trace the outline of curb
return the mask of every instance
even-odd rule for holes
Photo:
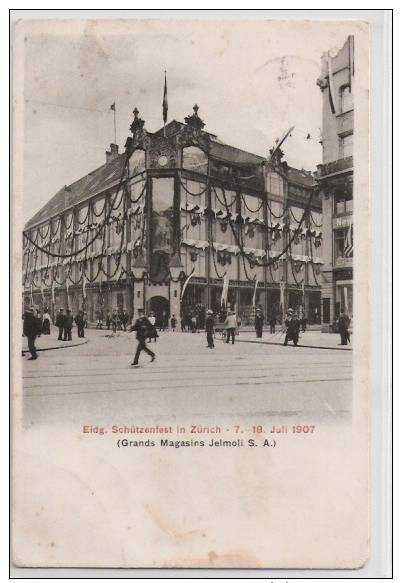
[[[54,350],[62,349],[71,348],[83,345],[87,343],[89,339],[84,337],[84,341],[79,343],[71,344],[64,344],[56,346],[43,348],[36,348],[36,351],[39,352]],[[23,348],[22,351],[22,355],[28,354],[30,352],[28,348]]]
[[[290,346],[295,348],[309,348],[325,350],[349,351],[352,351],[352,348],[329,347],[324,346],[312,345],[307,345],[299,344],[295,347],[291,344]],[[273,345],[284,346],[282,342],[259,341],[255,340],[244,340],[239,339],[235,340],[238,342],[251,343],[260,344]]]

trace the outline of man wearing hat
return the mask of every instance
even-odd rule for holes
[[[58,328],[59,331],[58,336],[58,340],[62,341],[63,339],[64,320],[65,316],[64,314],[64,310],[61,308],[58,313],[56,319],[55,324]]]
[[[256,337],[258,338],[262,338],[263,330],[264,317],[261,308],[257,308],[255,316],[255,322],[254,322],[256,333]]]
[[[297,346],[299,338],[300,322],[295,313],[290,307],[287,311],[287,315],[284,323],[286,327],[286,334],[284,344],[286,346],[289,340],[292,340],[294,345]]]
[[[148,319],[144,314],[144,310],[140,307],[138,310],[138,317],[134,324],[131,328],[130,332],[136,331],[136,338],[138,341],[138,343],[134,359],[132,366],[137,368],[139,366],[138,362],[141,351],[143,350],[151,356],[151,363],[155,360],[156,355],[146,346],[146,340],[150,335],[152,326]]]
[[[226,331],[226,343],[229,343],[230,338],[232,338],[232,344],[236,343],[235,342],[235,335],[237,323],[237,319],[234,311],[229,309],[226,319],[224,323],[224,327]]]
[[[71,341],[72,339],[73,316],[70,309],[67,309],[66,314],[64,318],[63,329],[64,327],[63,341]]]
[[[208,343],[207,348],[213,349],[214,347],[214,341],[213,337],[214,331],[214,322],[213,311],[209,309],[208,309],[206,314],[205,327],[207,342]]]
[[[30,308],[26,310],[24,315],[23,334],[27,337],[28,341],[28,346],[31,356],[28,360],[36,360],[38,356],[36,351],[35,342],[36,337],[41,335],[42,328],[41,321],[34,314],[34,310]]]

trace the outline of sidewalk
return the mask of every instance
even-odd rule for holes
[[[37,352],[43,351],[67,348],[78,346],[86,343],[89,340],[86,338],[78,338],[76,329],[73,329],[72,341],[58,341],[58,329],[53,327],[52,326],[50,335],[42,335],[36,339],[35,344]],[[22,355],[29,353],[27,339],[26,337],[22,337]]]
[[[322,333],[319,331],[307,331],[300,334],[298,347],[302,347],[322,349],[343,350],[352,351],[352,344],[345,346],[340,345],[340,335],[335,333],[331,334],[326,333]],[[262,339],[255,338],[255,333],[252,335],[246,332],[243,335],[241,330],[240,335],[236,337],[236,340],[240,342],[269,344],[276,345],[283,345],[285,337],[285,334],[278,330],[275,335],[264,331]],[[291,341],[288,346],[294,346]],[[353,340],[353,335],[351,337]]]

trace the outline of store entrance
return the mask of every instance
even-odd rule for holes
[[[154,296],[148,300],[148,316],[152,311],[156,319],[156,325],[162,327],[162,325],[166,327],[168,326],[169,319],[170,315],[170,310],[169,301],[165,298],[161,296]]]

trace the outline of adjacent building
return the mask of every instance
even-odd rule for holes
[[[335,56],[325,53],[322,58],[322,73],[317,82],[322,92],[323,102],[322,129],[323,163],[318,166],[317,180],[322,198],[323,224],[323,238],[322,255],[324,262],[322,273],[322,316],[323,330],[327,331],[333,328],[341,311],[345,311],[353,318],[353,144],[354,122],[353,87],[354,77],[354,38],[350,35],[344,45]]]
[[[64,187],[25,225],[23,275],[25,303],[41,307],[85,309],[91,322],[115,309],[127,309],[133,318],[139,308],[154,312],[158,317],[175,315],[178,320],[196,312],[201,320],[207,306],[216,312],[231,304],[244,323],[252,323],[255,305],[261,306],[267,318],[274,312],[279,319],[287,307],[303,307],[310,323],[320,323],[322,250],[322,213],[320,197],[312,173],[290,167],[283,159],[283,152],[277,147],[265,158],[223,143],[206,129],[195,105],[192,112],[183,122],[173,121],[155,133],[148,132],[136,108],[123,154],[114,143],[106,154],[106,163],[70,185]]]

